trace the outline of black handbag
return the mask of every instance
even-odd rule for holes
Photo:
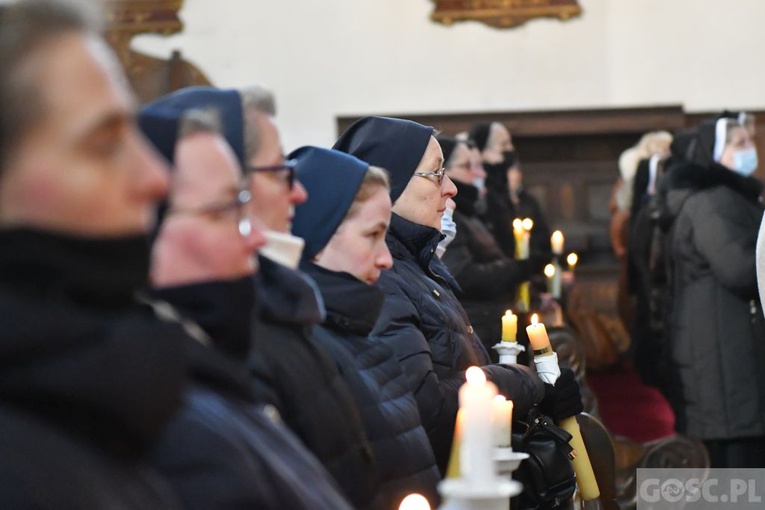
[[[532,408],[526,422],[520,422],[525,431],[512,434],[512,446],[514,450],[529,454],[529,458],[521,462],[520,466],[513,474],[513,478],[523,484],[523,492],[512,500],[512,508],[516,510],[539,509],[549,510],[563,508],[569,505],[576,489],[576,478],[571,461],[573,457],[573,449],[569,443],[572,437],[569,433],[554,424],[551,418],[540,413],[537,408]]]

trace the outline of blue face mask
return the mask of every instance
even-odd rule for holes
[[[758,166],[758,159],[756,150],[753,148],[746,149],[737,151],[733,153],[734,161],[734,166],[732,170],[741,175],[746,177],[752,175]]]
[[[484,189],[485,187],[485,179],[483,178],[475,178],[473,181],[473,186],[477,188],[480,191]]]

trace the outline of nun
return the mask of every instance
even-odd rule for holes
[[[765,467],[765,332],[762,309],[757,287],[755,249],[763,209],[760,199],[763,186],[753,175],[757,167],[757,153],[747,130],[735,119],[721,118],[703,122],[698,131],[693,164],[679,167],[668,174],[669,186],[667,206],[673,218],[668,244],[671,255],[672,308],[669,321],[672,369],[675,379],[677,397],[674,402],[678,431],[703,440],[709,452],[713,467]]]
[[[381,508],[397,508],[406,495],[415,492],[428,496],[432,506],[439,504],[436,487],[440,478],[428,437],[422,426],[416,401],[394,353],[386,343],[372,340],[369,336],[380,314],[386,293],[374,285],[382,274],[392,266],[392,259],[384,238],[392,215],[387,172],[341,152],[313,147],[304,147],[288,156],[298,162],[298,175],[311,198],[296,208],[292,232],[305,240],[301,269],[317,283],[326,309],[326,318],[313,332],[312,340],[329,353],[356,400],[376,460],[381,483],[378,498]]]
[[[514,401],[516,416],[524,417],[530,408],[544,397],[544,385],[528,368],[521,366],[489,365],[489,357],[480,339],[475,333],[465,311],[453,293],[459,286],[436,254],[436,247],[443,236],[439,230],[447,200],[456,194],[456,186],[445,173],[443,153],[431,128],[408,120],[382,117],[365,117],[352,124],[334,145],[335,149],[351,154],[372,165],[384,168],[389,172],[392,213],[386,241],[393,260],[391,269],[382,272],[376,285],[386,293],[381,314],[371,335],[393,348],[417,402],[422,422],[430,440],[440,472],[445,474],[458,407],[458,389],[465,381],[464,370],[473,365],[481,366],[487,377],[497,385],[501,393]]]
[[[462,289],[458,295],[478,336],[482,339],[487,350],[501,337],[501,322],[496,318],[502,316],[505,310],[513,307],[516,290],[519,284],[530,279],[530,266],[528,260],[516,260],[508,256],[500,249],[491,233],[480,218],[478,212],[480,189],[477,185],[486,175],[482,168],[472,164],[470,150],[467,143],[440,134],[437,139],[442,149],[445,161],[446,174],[453,182],[459,192],[454,198],[456,208],[453,216],[456,226],[456,235],[442,259]]]

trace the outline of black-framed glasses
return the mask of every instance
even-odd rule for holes
[[[437,180],[439,186],[441,186],[443,182],[445,174],[446,168],[442,167],[436,171],[430,172],[414,172],[413,175],[421,177],[435,177]]]
[[[272,173],[279,173],[283,175],[289,189],[292,190],[295,182],[295,174],[297,166],[297,159],[286,160],[283,164],[268,166],[249,166],[244,169],[247,174],[254,173],[261,173],[265,172]]]
[[[253,232],[254,225],[247,207],[251,200],[251,193],[245,189],[240,189],[237,194],[236,198],[230,201],[193,208],[176,208],[172,207],[167,211],[167,215],[174,215],[179,214],[184,215],[205,216],[217,221],[223,220],[232,213],[236,214],[239,232],[242,237],[247,237]]]

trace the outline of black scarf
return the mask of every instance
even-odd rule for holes
[[[100,238],[70,235],[28,228],[15,228],[0,231],[0,282],[22,291],[40,295],[54,296],[83,305],[101,308],[118,308],[132,301],[135,291],[146,284],[150,257],[150,248],[148,236],[142,234],[122,237]]]
[[[214,281],[161,288],[152,290],[152,295],[168,302],[180,311],[182,315],[196,322],[207,334],[218,349],[235,358],[245,360],[249,352],[253,316],[256,298],[254,282],[252,274],[234,280]]]

